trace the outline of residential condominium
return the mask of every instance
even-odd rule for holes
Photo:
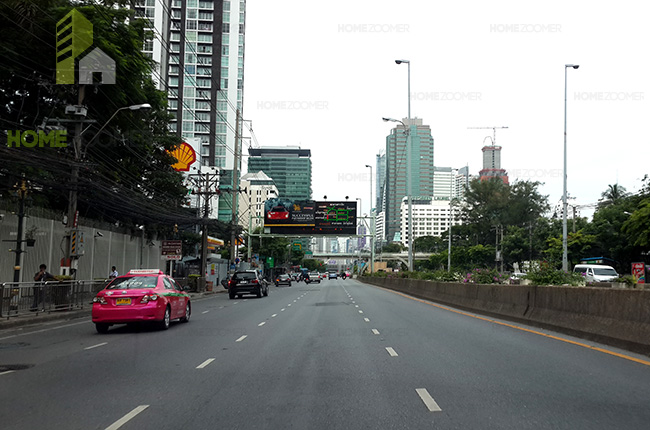
[[[235,132],[238,118],[242,118],[244,77],[245,1],[209,0],[135,0],[135,9],[141,17],[150,21],[143,50],[159,64],[153,75],[160,89],[168,92],[169,110],[175,117],[169,128],[184,138],[199,138],[201,143],[201,155],[205,164],[220,168],[220,189],[232,189],[238,178],[232,178],[235,161]],[[218,218],[227,222],[231,219],[232,193],[222,193],[218,203]],[[241,173],[241,160],[238,168]]]

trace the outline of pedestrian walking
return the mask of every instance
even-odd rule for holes
[[[109,274],[109,279],[112,279],[118,277],[119,275],[118,271],[116,270],[116,266],[112,266],[111,271]]]
[[[44,309],[45,289],[45,282],[51,280],[55,280],[56,278],[46,270],[47,268],[45,264],[41,264],[39,267],[39,272],[35,273],[34,279],[35,283],[33,289],[34,294],[32,306],[30,310],[33,311],[37,311],[41,305]]]

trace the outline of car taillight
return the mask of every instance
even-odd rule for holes
[[[107,303],[104,297],[102,296],[97,296],[93,298],[93,303],[105,304]]]
[[[234,280],[230,280],[228,284],[229,286],[230,287],[234,285],[235,285],[236,282]]]
[[[256,284],[258,284],[259,283],[257,279],[253,279],[251,283]]]
[[[147,303],[150,301],[155,301],[157,300],[159,296],[156,294],[147,294],[146,296],[145,294],[141,300],[141,303]]]

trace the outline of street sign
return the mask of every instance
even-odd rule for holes
[[[171,260],[180,260],[182,257],[182,240],[163,240],[162,242],[161,255],[166,258],[162,259]]]

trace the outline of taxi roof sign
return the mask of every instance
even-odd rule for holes
[[[159,269],[133,269],[126,273],[130,275],[139,274],[153,274],[160,275],[165,274]]]

